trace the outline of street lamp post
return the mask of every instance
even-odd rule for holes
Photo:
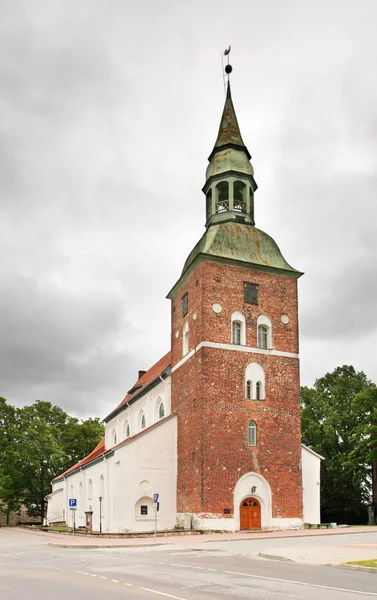
[[[100,535],[102,532],[102,501],[103,499],[101,495],[99,498],[99,506],[100,524]]]

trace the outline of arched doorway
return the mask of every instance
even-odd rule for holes
[[[259,501],[254,498],[250,497],[243,500],[240,505],[240,530],[257,529],[261,529],[261,507]]]

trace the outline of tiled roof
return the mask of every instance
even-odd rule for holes
[[[136,390],[133,394],[128,393],[122,401],[105,419],[106,422],[112,414],[119,410],[119,408],[126,404],[129,401],[141,395],[145,388],[151,383],[160,375],[170,366],[171,358],[171,353],[170,351],[164,356],[139,378],[131,389],[131,390],[138,386],[137,392]]]
[[[114,413],[121,407],[127,403],[130,400],[139,396],[147,386],[151,383],[170,366],[171,352],[170,351],[141,376],[131,389],[138,388],[136,392],[132,394],[128,393],[122,401],[110,414],[106,419]],[[104,437],[94,449],[91,453],[63,473],[56,477],[53,481],[57,480],[67,475],[97,458],[105,453],[105,441]],[[116,446],[122,445],[122,442]],[[107,452],[111,449],[107,449],[106,452]],[[136,437],[137,434],[131,438]]]

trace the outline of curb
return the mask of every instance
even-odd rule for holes
[[[226,533],[222,539],[214,540],[205,539],[206,534],[199,536],[200,540],[200,544],[210,543],[233,542],[246,541],[251,542],[266,539],[270,540],[277,539],[306,538],[310,538],[329,535],[336,536],[346,535],[339,532],[329,534],[327,529],[322,532],[314,535],[309,534],[303,535],[281,535],[265,536],[262,534],[271,532],[266,531],[257,537],[249,538],[240,536],[236,538],[226,539]],[[100,544],[90,545],[92,544],[79,545],[67,543],[63,544],[48,542],[49,545],[68,548],[72,547],[83,548],[123,548],[146,547],[160,545],[170,545],[178,543],[181,543],[180,539],[172,539],[174,536],[166,536],[164,542],[144,544],[108,544],[104,545]],[[368,531],[364,532],[347,530],[347,534],[376,533],[376,531]],[[196,536],[189,536],[193,538],[192,542],[196,541]],[[144,537],[140,538],[136,537],[132,539],[148,539]],[[45,535],[54,535],[47,532]],[[289,561],[292,559],[284,559]]]
[[[87,545],[61,544],[52,542],[48,542],[47,545],[60,548],[77,549],[81,550],[82,549],[106,549],[123,548],[121,549],[128,548],[144,548],[160,546],[166,545],[162,543],[131,545]]]
[[[272,560],[274,560],[286,562],[297,562],[292,559],[279,555],[274,555],[263,553],[258,553],[257,556],[267,559]]]
[[[361,571],[373,573],[377,574],[377,568],[371,567],[366,567],[358,565],[352,565],[345,563],[340,563],[342,564],[334,565],[325,565],[327,566],[331,566],[337,568],[345,569],[348,570]]]

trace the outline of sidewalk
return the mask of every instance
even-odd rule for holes
[[[309,540],[320,536],[338,536],[362,533],[377,533],[377,526],[362,526],[358,527],[313,530],[263,531],[256,532],[214,533],[205,533],[201,535],[182,535],[157,536],[156,542],[152,536],[147,538],[101,538],[67,534],[49,533],[20,528],[9,528],[7,529],[44,537],[51,545],[70,548],[126,548],[146,546],[181,544],[202,544],[208,542],[223,542],[246,540],[294,538],[308,538],[309,545]],[[375,546],[374,556],[377,557],[377,546]]]

